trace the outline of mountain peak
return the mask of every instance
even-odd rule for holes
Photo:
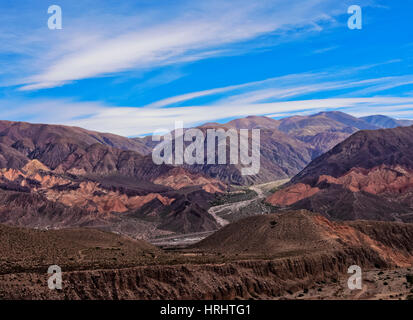
[[[277,129],[279,125],[279,120],[275,120],[275,119],[264,116],[248,116],[248,117],[237,119],[235,119],[227,123],[226,126],[237,129]]]

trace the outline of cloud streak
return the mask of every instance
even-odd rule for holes
[[[218,96],[226,92],[225,98],[219,98],[212,104],[225,105],[232,105],[249,104],[289,99],[315,93],[327,93],[336,90],[345,90],[350,91],[344,95],[351,96],[366,96],[366,95],[413,84],[413,75],[393,76],[374,78],[367,78],[363,80],[358,80],[359,72],[385,65],[391,62],[384,62],[371,65],[362,66],[341,70],[327,70],[316,72],[312,72],[293,74],[240,84],[189,93],[171,97],[157,101],[145,106],[147,108],[159,108],[181,104],[200,98],[208,96]]]
[[[371,98],[339,98],[304,100],[289,101],[240,105],[215,105],[178,107],[153,109],[149,108],[119,107],[113,107],[92,102],[79,103],[66,100],[54,100],[25,103],[21,101],[13,101],[21,107],[3,115],[6,119],[13,120],[24,111],[27,115],[26,121],[41,123],[46,123],[70,125],[103,132],[109,132],[125,136],[134,136],[150,134],[159,129],[166,130],[173,129],[175,120],[183,121],[185,126],[193,126],[212,121],[255,115],[263,115],[277,118],[300,114],[304,115],[329,110],[338,110],[358,116],[381,114],[406,118],[413,118],[413,97],[375,97]],[[5,101],[0,101],[1,105],[6,106],[12,103]]]
[[[65,24],[66,29],[62,37],[54,39],[53,45],[46,56],[35,57],[44,54],[44,47],[33,53],[33,60],[40,59],[42,67],[36,74],[20,79],[21,86],[20,90],[27,91],[55,87],[79,80],[110,75],[131,70],[151,68],[203,59],[231,52],[231,44],[244,43],[264,35],[276,32],[281,33],[285,30],[291,33],[296,27],[298,32],[306,32],[313,29],[315,24],[320,21],[326,22],[333,21],[332,15],[337,13],[338,0],[327,0],[322,2],[317,0],[296,1],[276,0],[255,2],[240,0],[236,7],[232,1],[216,1],[184,2],[179,6],[180,10],[175,12],[172,7],[160,8],[160,13],[147,13],[153,16],[150,24],[141,23],[146,12],[131,11],[128,16],[107,19],[112,22],[116,21],[117,25],[109,25],[116,32],[112,32],[107,27],[97,32],[96,27],[89,28],[93,23],[90,18],[78,18],[76,29],[72,30],[71,25]],[[81,27],[88,31],[81,34]]]

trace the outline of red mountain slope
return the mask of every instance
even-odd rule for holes
[[[309,209],[320,212],[334,219],[369,219],[413,221],[413,202],[411,198],[413,191],[413,127],[401,127],[392,129],[357,132],[325,154],[314,160],[301,172],[293,178],[291,183],[281,190],[268,197],[267,201],[275,205]]]

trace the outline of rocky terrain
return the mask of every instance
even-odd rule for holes
[[[0,121],[0,222],[40,228],[84,227],[97,227],[141,238],[161,235],[169,232],[178,233],[202,232],[216,230],[221,223],[218,216],[208,213],[209,208],[216,195],[226,191],[228,187],[223,183],[247,184],[290,177],[299,171],[318,153],[316,146],[308,142],[308,134],[339,132],[348,134],[362,127],[357,118],[342,114],[339,120],[331,112],[298,119],[292,118],[277,120],[264,117],[251,117],[235,120],[223,125],[207,124],[200,128],[248,129],[261,128],[261,170],[257,176],[241,176],[239,165],[205,165],[176,167],[165,165],[154,165],[150,154],[154,144],[149,138],[131,139],[115,135],[90,131],[81,128],[53,125],[33,124],[22,122]],[[267,210],[266,206],[253,204],[252,211]]]
[[[222,192],[225,188],[220,182],[183,172],[174,176],[173,171],[168,175],[158,177],[156,182],[144,181],[131,177],[119,175],[77,175],[66,173],[60,173],[51,170],[37,160],[31,160],[22,169],[0,169],[0,200],[2,205],[0,209],[0,222],[10,224],[40,228],[89,227],[98,227],[108,230],[119,232],[140,238],[144,238],[167,232],[188,232],[212,230],[217,229],[217,223],[208,213],[206,209],[208,199],[213,199],[215,192]],[[191,200],[201,196],[204,200],[198,204]]]
[[[346,223],[335,223],[318,214],[303,210],[299,211],[288,211],[277,214],[272,214],[249,217],[228,225],[192,247],[203,251],[220,252],[232,252],[233,254],[253,256],[254,255],[271,257],[286,254],[295,253],[299,255],[320,252],[326,253],[342,251],[343,255],[360,250],[358,254],[360,258],[367,257],[378,264],[385,264],[403,267],[409,266],[413,263],[412,256],[413,248],[410,240],[413,236],[413,224],[357,221]]]
[[[395,270],[386,270],[374,269],[363,272],[362,279],[362,290],[350,290],[347,285],[348,275],[339,277],[337,280],[330,283],[323,281],[317,282],[312,286],[301,291],[287,293],[286,295],[276,299],[285,300],[293,299],[296,300],[413,300],[413,286],[410,280],[413,268],[400,268]]]
[[[254,184],[289,178],[301,171],[311,160],[324,153],[355,132],[361,129],[376,129],[380,128],[362,120],[340,112],[325,112],[309,116],[295,116],[277,120],[265,117],[252,116],[245,118],[233,120],[224,124],[204,124],[201,129],[215,128],[236,129],[261,129],[261,166],[259,174],[252,176],[242,177],[239,172],[241,167],[233,165],[222,166],[218,168],[214,166],[196,166],[193,170],[236,184]]]
[[[205,131],[209,129],[236,129],[261,129],[261,168],[259,174],[252,176],[242,176],[240,172],[241,166],[237,165],[202,165],[188,166],[187,169],[202,173],[228,183],[239,185],[246,185],[257,184],[289,178],[297,174],[303,169],[314,159],[326,152],[359,130],[376,130],[382,128],[392,128],[400,126],[407,126],[413,124],[407,120],[398,120],[383,116],[376,116],[361,118],[357,118],[342,112],[323,112],[308,116],[296,116],[288,117],[278,120],[262,116],[252,116],[233,120],[224,124],[218,123],[207,123],[197,128]],[[149,137],[133,139],[144,144],[148,150],[152,150],[154,144]]]
[[[261,129],[261,171],[257,176],[243,177],[237,165],[158,166],[153,163],[150,153],[153,143],[147,138],[130,139],[71,127],[0,121],[0,299],[199,299],[370,298],[407,298],[411,285],[406,281],[413,263],[413,205],[411,196],[413,191],[413,127],[404,127],[409,122],[376,116],[360,119],[338,112],[325,112],[314,115],[294,117],[277,120],[264,117],[249,117],[222,124],[209,123],[199,127],[202,131],[211,128],[236,129]],[[342,288],[348,266],[360,265],[368,273],[366,290],[356,293]],[[47,266],[57,264],[64,269],[64,290],[51,292],[47,287]],[[358,220],[347,222],[333,222],[338,220]],[[379,127],[398,127],[384,130]]]
[[[369,219],[376,220],[403,221],[408,222],[413,221],[413,209],[411,200],[412,190],[413,156],[412,152],[413,142],[412,137],[413,127],[401,127],[397,128],[357,132],[328,152],[314,160],[303,170],[293,178],[290,183],[267,198],[268,203],[281,207],[304,208],[319,212],[332,219],[339,220]]]
[[[109,134],[88,131],[80,128],[61,126],[32,124],[21,122],[0,121],[0,222],[24,226],[42,228],[53,228],[93,226],[142,238],[170,232],[189,232],[215,230],[219,224],[207,213],[208,207],[204,204],[216,194],[225,191],[227,187],[218,180],[180,168],[164,165],[154,165],[150,155],[144,156],[146,146],[140,141]],[[201,196],[205,201],[198,204],[190,200]]]
[[[200,243],[183,250],[165,252],[146,243],[103,232],[83,229],[43,231],[1,226],[1,263],[3,272],[0,276],[0,297],[5,299],[243,299],[318,298],[378,298],[391,296],[405,299],[412,286],[408,279],[413,262],[413,224],[372,222],[333,223],[319,215],[304,211],[251,217],[228,225]],[[364,291],[349,292],[343,281],[348,266],[358,264],[368,275]],[[47,265],[52,263],[61,266],[63,271],[63,289],[52,291],[47,288]],[[372,281],[372,275],[380,280],[379,284]],[[392,273],[397,274],[386,279]]]
[[[333,218],[344,215],[349,219],[368,218],[368,215],[356,214],[364,208],[353,209],[351,197],[354,191],[346,181],[350,179],[363,180],[363,186],[357,194],[361,202],[374,203],[383,192],[402,192],[397,201],[384,199],[370,216],[380,219],[392,212],[390,220],[399,219],[410,222],[411,217],[408,208],[410,197],[404,191],[410,184],[399,177],[394,178],[394,172],[402,171],[409,155],[402,150],[404,156],[399,159],[401,167],[390,166],[378,169],[371,173],[355,171],[347,174],[346,169],[354,165],[343,159],[332,159],[344,166],[340,172],[347,175],[333,182],[335,186],[350,194],[343,198],[339,211],[324,204],[320,207],[318,197],[328,198],[335,197],[336,189],[320,188],[320,184],[332,183],[330,170],[318,183],[303,183],[277,194],[277,200],[269,199],[270,206],[263,203],[262,199],[211,209],[211,203],[215,201],[217,196],[228,190],[228,184],[235,183],[241,185],[288,178],[300,171],[314,158],[357,130],[364,129],[376,129],[382,122],[388,126],[408,124],[390,118],[383,122],[382,118],[359,119],[340,112],[325,112],[309,116],[297,116],[276,120],[264,117],[250,117],[233,120],[225,124],[208,124],[198,127],[205,131],[210,128],[233,129],[261,129],[261,170],[256,176],[241,176],[239,165],[201,165],[176,167],[167,165],[154,165],[150,153],[155,143],[148,138],[131,139],[110,134],[94,132],[74,127],[34,124],[20,122],[0,121],[0,222],[37,228],[96,227],[144,239],[161,235],[212,231],[229,221],[254,214],[273,212],[272,206],[294,205],[298,201],[308,201],[295,206],[322,212]],[[391,187],[370,192],[372,187],[368,181],[372,175],[382,175]],[[302,175],[309,177],[308,173],[320,158],[294,178],[294,183]],[[374,149],[371,154],[366,154],[359,159],[370,159],[374,154]],[[358,143],[355,134],[351,143]],[[375,159],[378,166],[384,159]],[[407,173],[397,173],[405,176],[409,180]],[[333,171],[338,172],[332,164]]]

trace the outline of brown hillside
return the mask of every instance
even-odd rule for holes
[[[80,265],[84,267],[109,267],[113,265],[137,263],[151,263],[155,257],[162,254],[160,250],[144,241],[136,240],[131,240],[115,234],[92,229],[38,230],[0,225],[0,267],[1,273],[16,271],[20,269],[41,268],[56,264],[63,268],[73,268]]]
[[[281,256],[288,255],[323,253],[331,253],[336,255],[340,252],[345,255],[351,252],[358,252],[367,259],[382,261],[388,264],[403,266],[411,266],[413,262],[413,224],[369,222],[365,221],[354,223],[339,223],[331,222],[319,214],[303,210],[299,211],[288,211],[276,214],[249,217],[228,225],[194,246],[194,249],[211,252],[219,252],[227,254]]]

